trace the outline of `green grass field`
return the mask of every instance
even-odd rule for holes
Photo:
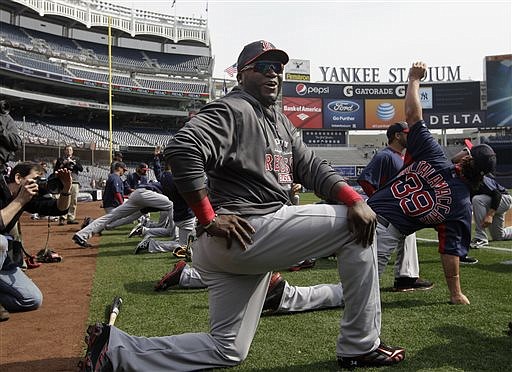
[[[455,306],[448,303],[448,295],[436,243],[420,240],[418,244],[422,277],[435,281],[434,289],[425,292],[395,293],[389,290],[393,283],[391,262],[381,281],[382,319],[382,338],[386,343],[403,346],[407,349],[406,360],[398,366],[366,370],[371,371],[509,371],[512,367],[512,337],[506,336],[507,323],[512,320],[512,266],[500,262],[512,259],[512,242],[491,242],[492,247],[508,248],[504,251],[488,249],[472,250],[470,254],[480,260],[477,265],[461,266],[461,280],[464,292],[472,303],[467,306]],[[117,294],[123,298],[123,309],[115,325],[128,333],[143,336],[158,336],[188,332],[208,331],[208,306],[206,290],[188,290],[172,289],[165,292],[154,292],[153,285],[178,261],[169,254],[153,254],[133,255],[133,250],[140,239],[126,237],[132,226],[125,227],[103,233],[94,281],[89,320],[93,322],[105,320],[105,308]],[[289,315],[263,317],[247,359],[243,364],[230,370],[237,371],[336,371],[335,344],[341,309],[335,309]],[[331,259],[320,259],[313,269],[296,272],[282,271],[283,276],[293,285],[306,285],[337,282],[336,261]],[[436,239],[435,231],[428,229],[417,233],[419,238]],[[310,194],[301,194],[301,204],[317,200]]]

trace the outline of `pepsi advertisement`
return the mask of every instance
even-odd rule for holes
[[[294,82],[290,82],[284,81],[282,88],[282,93],[283,97],[293,97],[316,98],[335,98],[343,96],[343,85],[326,84]]]

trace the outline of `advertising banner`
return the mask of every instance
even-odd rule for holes
[[[366,129],[387,129],[392,124],[396,122],[405,120],[404,99],[367,99],[365,102],[365,121]]]
[[[322,128],[322,100],[318,98],[307,98],[285,97],[283,99],[283,112],[296,128]]]
[[[304,143],[308,145],[319,146],[338,146],[346,143],[346,131],[336,131],[314,130],[303,130],[302,133]]]
[[[480,97],[480,82],[462,82],[458,83],[441,83],[432,85],[433,97],[433,109],[439,112],[464,111],[481,110]]]
[[[343,97],[342,89],[343,89],[341,85],[327,84],[309,83],[295,82],[283,81],[282,92],[283,97],[293,97],[316,98],[338,98]]]
[[[485,126],[486,119],[486,115],[485,111],[474,111],[452,112],[446,112],[442,113],[429,111],[425,110],[423,114],[424,121],[425,121],[430,129],[457,128],[473,128]]]
[[[323,127],[327,129],[337,128],[356,129],[364,129],[364,101],[359,99],[349,100],[342,100],[324,99],[323,114]]]
[[[405,120],[404,102],[406,90],[406,85],[378,84],[343,84],[327,84],[294,82],[283,82],[283,101],[292,97],[297,97],[321,100],[322,113],[321,124],[316,121],[314,128],[341,130],[354,130],[361,129],[384,130],[392,123]],[[438,83],[420,84],[420,99],[424,112],[424,117],[431,128],[469,128],[490,127],[489,118],[482,106],[482,82],[459,82],[455,83]],[[504,97],[488,103],[496,107],[495,120],[501,116],[500,123],[512,117],[512,113],[505,118],[502,113],[506,111],[500,107],[507,104],[512,112],[512,103]],[[510,83],[510,73],[500,77]],[[506,85],[500,91],[505,91],[511,84]],[[505,65],[501,70],[511,69]],[[297,125],[297,118],[293,124]]]
[[[310,82],[310,61],[308,60],[290,59],[288,63],[285,68],[285,80],[306,81]]]
[[[333,169],[339,174],[344,177],[351,178],[357,177],[356,176],[356,166],[333,166]]]

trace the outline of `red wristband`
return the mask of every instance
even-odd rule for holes
[[[123,204],[124,200],[122,195],[120,194],[122,193],[117,192],[114,194],[114,198],[119,204]]]
[[[215,213],[211,204],[207,196],[206,196],[198,202],[190,206],[199,222],[202,225],[208,225],[215,217]]]
[[[351,186],[347,185],[345,185],[339,189],[337,197],[338,197],[338,200],[350,207],[352,207],[355,203],[359,201],[363,201],[363,199],[361,195],[354,190]]]

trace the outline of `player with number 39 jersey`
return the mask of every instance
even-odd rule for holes
[[[379,189],[368,201],[372,209],[392,223],[402,234],[407,235],[427,227],[435,227],[438,233],[440,253],[448,253],[458,256],[464,256],[467,252],[471,235],[471,211],[470,192],[466,183],[458,176],[454,165],[445,156],[440,146],[427,129],[426,124],[422,121],[410,128],[407,141],[407,150],[406,159],[403,170],[383,188]]]
[[[460,283],[459,270],[460,259],[466,257],[471,235],[471,209],[470,190],[478,188],[484,175],[495,170],[497,157],[492,149],[486,144],[475,146],[455,164],[447,159],[441,147],[430,133],[423,119],[419,90],[420,82],[426,71],[426,65],[422,62],[417,62],[410,68],[408,86],[405,101],[406,120],[409,126],[404,167],[396,176],[369,198],[368,203],[378,215],[377,241],[385,239],[387,244],[423,228],[432,227],[437,230],[439,239],[439,251],[446,281],[450,294],[450,302],[456,304],[469,304],[467,297],[463,294]]]

